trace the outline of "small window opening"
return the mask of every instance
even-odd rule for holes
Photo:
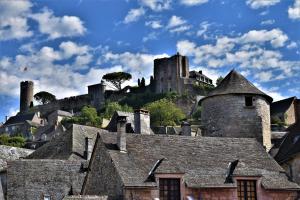
[[[169,90],[171,93],[172,89],[172,88],[170,88]]]
[[[51,200],[51,199],[50,195],[44,195],[43,200]]]
[[[254,180],[239,180],[237,181],[238,189],[238,199],[241,200],[257,200],[256,183],[256,181]]]
[[[249,107],[253,106],[253,97],[251,96],[246,96],[245,99],[245,106]]]
[[[181,196],[180,198],[180,179],[174,178],[160,178],[159,181],[159,186],[160,200],[180,200]]]

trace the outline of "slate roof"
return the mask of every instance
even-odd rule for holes
[[[100,129],[92,127],[74,124],[67,130],[67,131],[60,135],[54,138],[39,148],[33,153],[26,158],[31,159],[50,159],[73,160],[79,160],[84,159],[85,143],[85,138],[87,137],[92,138],[92,142],[94,143],[96,139],[97,132],[105,132],[105,130]]]
[[[269,96],[263,92],[261,91],[250,82],[243,76],[239,73],[234,70],[232,70],[221,82],[221,83],[204,98],[199,101],[201,101],[209,97],[221,95],[232,94],[246,94],[259,95],[264,97],[268,100],[267,101],[271,103],[273,99]]]
[[[28,113],[26,114],[19,114],[15,116],[10,117],[4,124],[5,125],[15,124],[18,123],[23,123],[28,120],[31,121],[32,121],[32,120],[34,117],[35,113]]]
[[[272,115],[280,113],[284,113],[289,109],[291,105],[294,101],[297,98],[295,97],[292,97],[278,101],[272,103],[270,108],[271,112],[271,116]]]
[[[300,122],[296,123],[287,128],[288,133],[285,136],[280,146],[278,152],[274,158],[280,163],[287,161],[300,152]]]
[[[26,157],[27,156],[33,152],[35,151],[33,150],[28,149],[13,147],[4,145],[0,145],[0,172],[4,170],[6,170],[7,166],[7,161],[17,160],[18,159],[22,157]]]
[[[289,190],[300,189],[298,185],[288,181],[287,177],[283,174],[284,170],[280,167],[272,157],[266,153],[264,149],[255,139],[247,138],[228,138],[206,137],[174,136],[176,135],[151,135],[127,134],[127,153],[122,153],[116,148],[116,133],[102,133],[98,135],[99,144],[103,141],[112,160],[120,176],[125,187],[139,187],[156,186],[155,182],[145,182],[149,172],[158,159],[165,158],[156,170],[157,174],[161,173],[163,174],[170,173],[183,174],[183,179],[187,187],[196,188],[227,187],[236,187],[236,183],[230,184],[224,184],[227,170],[229,163],[237,159],[240,160],[234,173],[235,176],[249,176],[262,177],[262,186],[267,189],[276,189]],[[101,164],[96,162],[90,162],[94,165],[94,169]],[[95,151],[93,157],[100,153]]]

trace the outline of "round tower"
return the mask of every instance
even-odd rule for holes
[[[200,100],[201,105],[202,107],[201,118],[203,126],[203,136],[220,137],[245,138],[256,138],[268,151],[271,147],[270,113],[270,103],[272,102],[272,98],[261,91],[240,74],[233,70],[232,70],[217,87],[204,98]]]
[[[34,83],[31,81],[22,81],[20,84],[20,112],[24,112],[28,111],[29,108],[32,103],[33,105],[33,95]]]

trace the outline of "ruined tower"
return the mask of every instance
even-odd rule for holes
[[[201,117],[203,127],[203,136],[220,137],[245,138],[256,138],[268,151],[271,147],[270,113],[270,103],[272,102],[272,98],[261,91],[257,88],[244,77],[236,71],[232,70],[217,87],[204,98],[200,100],[202,108]]]
[[[91,106],[92,104],[95,108],[99,109],[104,102],[105,100],[105,94],[106,86],[104,82],[105,81],[101,81],[101,83],[93,85],[89,85],[88,88],[88,94],[90,95],[91,99]]]
[[[32,103],[33,105],[33,95],[34,83],[31,81],[22,81],[20,84],[20,112],[24,112],[28,111],[28,110]]]
[[[188,58],[177,53],[177,54],[169,58],[165,58],[155,59],[154,62],[154,74],[155,92],[158,93],[163,93],[167,92],[174,91],[180,94],[184,93],[184,79],[190,78],[189,77],[189,63]]]

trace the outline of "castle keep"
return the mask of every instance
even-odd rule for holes
[[[188,91],[193,90],[193,85],[201,83],[208,85],[213,85],[212,80],[202,74],[202,71],[197,72],[195,71],[189,71],[189,62],[188,58],[177,53],[177,54],[168,58],[162,58],[154,60],[154,74],[155,92],[158,93],[172,92],[177,92],[178,94],[182,94]]]

